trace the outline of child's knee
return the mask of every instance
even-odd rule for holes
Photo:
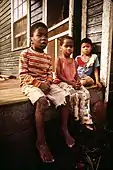
[[[40,112],[43,112],[47,109],[49,105],[48,100],[44,97],[40,97],[38,101],[37,102],[37,106]]]
[[[70,96],[69,95],[65,97],[67,103],[71,102],[70,101]]]
[[[95,84],[94,83],[94,80],[90,77],[88,76],[86,80],[86,84],[91,85]]]

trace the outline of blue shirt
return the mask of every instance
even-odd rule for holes
[[[77,56],[75,60],[76,60],[78,66],[77,70],[78,72],[78,76],[81,78],[88,76],[91,76],[93,72],[93,68],[94,69],[100,66],[99,62],[98,57],[96,54],[92,54],[88,62],[86,63],[83,62],[81,58],[81,56]]]

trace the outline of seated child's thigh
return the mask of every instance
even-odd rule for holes
[[[48,95],[47,96],[55,105],[56,107],[61,105],[65,105],[66,103],[66,96],[67,96],[70,94],[68,93],[62,89],[56,84],[52,84],[50,87],[50,91]]]
[[[32,85],[27,85],[23,87],[22,86],[22,91],[30,100],[33,105],[37,100],[38,102],[39,98],[45,96],[45,95],[41,90],[40,88],[36,87],[35,87]]]

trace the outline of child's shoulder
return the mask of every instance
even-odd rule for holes
[[[28,49],[23,49],[25,50],[21,51],[21,55],[27,55],[30,50],[30,48],[26,48]]]
[[[75,58],[75,59],[80,58],[81,58],[81,55],[77,55]]]
[[[97,54],[93,54],[90,56],[96,60],[96,58],[98,58]]]

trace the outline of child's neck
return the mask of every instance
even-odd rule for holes
[[[39,48],[34,47],[30,47],[37,52],[42,53],[44,53],[44,50]]]
[[[86,54],[82,53],[82,56],[85,56],[90,57],[91,56],[91,52],[90,54]]]
[[[71,56],[67,56],[63,54],[62,56],[67,59],[71,58],[69,57]]]

